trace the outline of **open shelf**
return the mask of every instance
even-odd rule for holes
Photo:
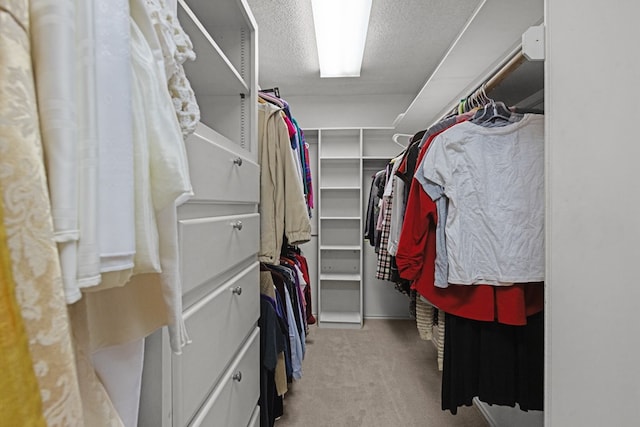
[[[183,28],[190,38],[197,56],[195,61],[187,61],[184,65],[186,74],[197,96],[220,95],[234,95],[243,94],[248,95],[250,91],[248,85],[237,69],[184,0],[179,0],[178,18]],[[210,79],[215,74],[215,80]]]
[[[196,97],[199,106],[201,123],[220,134],[240,148],[240,152],[252,160],[257,160],[257,132],[255,128],[257,120],[257,109],[256,24],[245,0],[234,0],[216,1],[214,7],[209,0],[178,0],[177,17],[192,42],[196,60],[184,62],[184,70]]]
[[[334,189],[321,191],[320,198],[320,208],[321,216],[333,216],[338,217],[342,216],[349,217],[360,217],[360,188],[350,190],[338,190]]]
[[[360,271],[361,252],[359,248],[356,250],[349,251],[341,250],[329,250],[323,249],[321,255],[320,271],[321,275],[335,276],[339,276],[339,279],[334,280],[349,280],[343,278],[355,275],[357,275],[357,279],[351,279],[354,280],[358,280],[361,276]]]
[[[320,157],[321,159],[330,158],[354,158],[359,159],[360,155],[360,129],[340,129],[336,130],[321,130],[321,146]]]
[[[356,218],[320,218],[321,223],[320,226],[320,247],[329,246],[359,246],[362,240],[362,236],[360,224],[360,217]]]
[[[332,159],[328,161],[324,158],[320,164],[321,188],[332,187],[351,187],[359,189],[359,176],[360,163],[359,159]]]

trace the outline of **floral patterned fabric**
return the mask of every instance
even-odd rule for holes
[[[0,93],[0,183],[4,207],[4,219],[17,297],[29,341],[29,347],[42,398],[43,410],[48,426],[84,426],[81,402],[71,341],[67,310],[63,290],[57,251],[53,238],[53,226],[45,176],[30,52],[29,9],[27,0],[0,0]]]
[[[2,203],[0,198],[0,373],[0,391],[0,420],[7,425],[27,427],[46,427],[43,415],[41,397],[34,371],[28,345],[28,339],[25,331],[20,308],[15,297],[15,287],[12,274],[8,248],[6,244],[6,234],[3,220]],[[0,17],[0,24],[4,19]]]

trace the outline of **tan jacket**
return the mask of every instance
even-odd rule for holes
[[[281,109],[271,104],[261,102],[258,107],[258,135],[259,141],[258,160],[261,167],[261,187],[260,206],[259,210],[261,215],[261,245],[259,255],[259,261],[271,264],[279,264],[279,255],[285,234],[290,244],[299,244],[309,241],[311,237],[311,226],[302,188],[291,151],[288,129],[281,115]]]

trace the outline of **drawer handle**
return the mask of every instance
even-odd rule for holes
[[[240,157],[236,157],[238,158],[233,159],[233,163],[238,166],[242,166],[243,162],[243,159]]]
[[[238,286],[234,288],[233,287],[232,292],[233,294],[238,295],[238,296],[242,294],[242,287]]]
[[[236,222],[232,224],[232,226],[233,228],[238,230],[238,231],[242,230],[243,226],[243,223],[240,221],[236,221]]]
[[[234,374],[232,378],[234,381],[241,382],[242,378],[242,374],[241,371],[238,371],[238,372]]]

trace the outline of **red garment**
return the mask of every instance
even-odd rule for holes
[[[542,311],[544,303],[544,287],[540,284],[518,284],[507,287],[497,287],[489,285],[451,285],[447,288],[439,288],[434,285],[435,277],[436,237],[437,212],[436,205],[425,192],[415,177],[412,181],[396,258],[396,262],[401,277],[412,281],[412,287],[432,304],[443,311],[457,316],[480,321],[497,321],[504,324],[515,325],[526,325],[526,317]],[[428,138],[419,155],[417,165],[421,162],[431,142],[439,134],[434,134]]]
[[[312,303],[311,282],[309,272],[308,264],[306,259],[303,255],[299,254],[295,254],[294,257],[298,263],[302,273],[304,280],[309,284],[304,288],[305,297],[307,304],[307,308],[306,315],[308,324],[312,325],[316,323],[316,320],[312,313]]]
[[[288,130],[289,136],[289,138],[292,138],[297,132],[295,127],[291,120],[284,114],[284,112],[283,111],[282,116],[283,118]]]

